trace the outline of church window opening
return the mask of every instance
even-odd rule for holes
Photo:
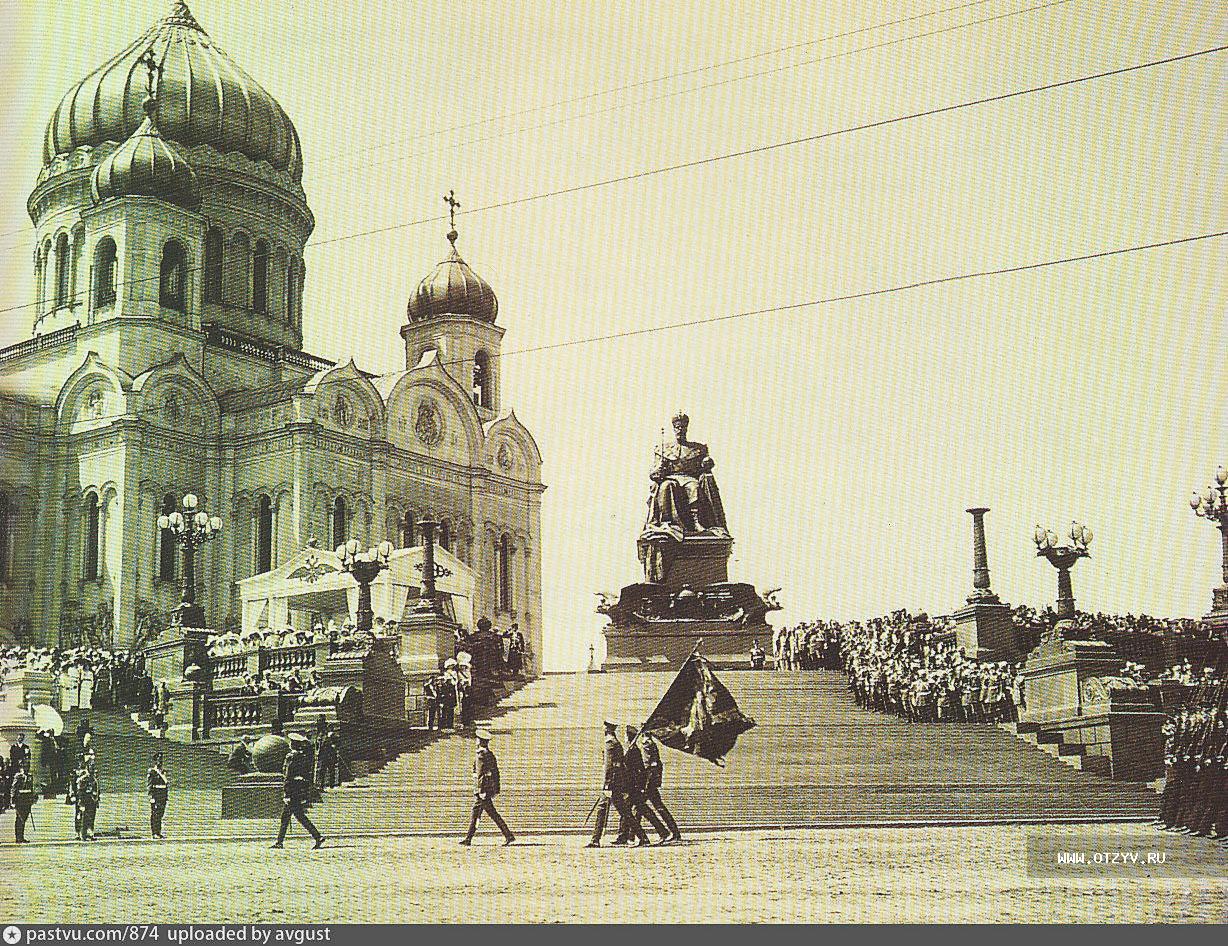
[[[497,548],[498,556],[498,610],[505,612],[512,611],[512,580],[511,573],[512,547],[510,535],[505,533],[500,539]]]
[[[349,521],[349,515],[346,502],[344,497],[337,496],[332,508],[332,532],[333,546],[338,547],[346,543]]]
[[[416,525],[414,513],[410,511],[405,514],[401,527],[401,545],[406,548],[411,547],[415,544],[415,537]]]
[[[101,503],[97,494],[91,493],[86,496],[83,518],[84,541],[83,558],[83,578],[87,581],[94,581],[100,579],[101,567],[100,555],[101,545]]]
[[[204,255],[204,302],[209,303],[220,303],[222,299],[223,287],[223,249],[224,243],[222,233],[217,227],[210,228],[206,236]]]
[[[267,313],[268,307],[268,283],[270,251],[268,242],[264,240],[258,240],[255,245],[253,260],[253,298],[252,305],[254,310],[260,313]]]
[[[112,238],[106,237],[99,242],[95,252],[94,283],[95,304],[98,308],[115,303],[116,298],[117,252],[116,244]]]
[[[183,312],[185,305],[186,254],[183,247],[178,241],[172,240],[166,243],[163,249],[160,273],[160,306]]]
[[[297,310],[298,300],[297,292],[298,278],[298,260],[292,256],[288,260],[285,284],[285,309],[287,316],[287,324],[293,328],[298,326],[298,314]]]
[[[270,571],[272,567],[273,513],[272,500],[267,496],[261,496],[258,502],[257,507],[255,562],[256,573],[260,574]]]
[[[56,240],[55,259],[55,307],[61,307],[68,304],[69,286],[69,242],[67,234],[61,233]]]
[[[14,543],[13,512],[8,496],[0,492],[0,581],[5,580],[9,577]]]
[[[478,351],[475,356],[473,374],[473,386],[472,395],[474,404],[479,407],[486,408],[493,408],[493,402],[491,384],[489,358],[485,351]]]
[[[176,541],[174,533],[171,529],[159,529],[158,540],[158,579],[165,581],[175,580],[176,575]],[[169,516],[177,510],[176,497],[172,494],[167,494],[164,498],[160,510],[161,514]]]

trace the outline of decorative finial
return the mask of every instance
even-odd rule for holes
[[[148,99],[156,100],[157,93],[162,71],[162,68],[154,54],[152,44],[137,61],[139,65],[144,65],[148,70],[146,90]]]
[[[454,248],[458,235],[455,225],[455,215],[457,210],[461,208],[460,202],[455,198],[454,191],[450,189],[449,193],[442,198],[449,207],[450,223],[450,229],[447,238]]]
[[[183,0],[176,0],[172,7],[171,11],[163,21],[166,25],[186,27],[204,33],[202,29]]]

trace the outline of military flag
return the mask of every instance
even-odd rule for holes
[[[756,725],[754,720],[742,713],[730,692],[716,677],[709,662],[696,652],[691,654],[652,713],[641,728],[641,733],[649,734],[666,746],[704,758],[718,765],[723,765],[724,756],[733,748],[739,735]]]

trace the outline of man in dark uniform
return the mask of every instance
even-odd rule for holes
[[[632,817],[630,821],[620,817],[619,832],[614,844],[618,846],[627,845],[634,831],[634,826],[642,826],[642,820],[647,819],[659,835],[662,844],[669,840],[671,834],[652,809],[645,804],[648,775],[637,738],[639,733],[637,727],[627,725],[626,732],[628,744],[624,754],[623,770],[629,810]]]
[[[77,840],[90,841],[95,840],[94,833],[95,821],[100,799],[100,790],[93,766],[83,762],[76,775],[74,796],[75,802],[75,823]]]
[[[150,805],[150,817],[151,833],[154,838],[159,839],[163,838],[162,828],[163,820],[168,801],[169,783],[163,767],[163,755],[160,751],[153,755],[152,763],[147,773],[147,786]]]
[[[439,675],[431,675],[423,685],[423,694],[427,718],[427,729],[432,730],[438,729],[439,711]]]
[[[23,761],[29,764],[31,753],[30,747],[25,743],[25,733],[20,733],[17,738],[17,742],[10,747],[10,768],[14,771]]]
[[[26,759],[14,764],[10,787],[12,804],[15,810],[15,842],[26,843],[25,828],[36,799],[36,794],[29,768],[29,761]]]
[[[623,767],[624,755],[622,746],[617,737],[617,723],[606,720],[603,752],[604,768],[602,795],[596,806],[596,820],[591,840],[587,847],[596,848],[601,846],[601,840],[608,820],[610,805],[614,806],[623,822],[631,825],[632,833],[635,837],[635,846],[648,845],[648,839],[638,821],[634,821],[628,802]]]
[[[491,734],[482,728],[476,732],[477,747],[474,765],[475,785],[475,798],[468,830],[464,838],[459,843],[464,846],[469,846],[472,842],[481,814],[485,811],[504,836],[504,846],[512,844],[516,838],[494,806],[494,799],[501,791],[499,770],[496,757],[489,747]]]
[[[11,805],[11,795],[10,795],[12,772],[6,759],[0,754],[0,814],[6,812]]]
[[[663,843],[676,843],[681,841],[680,831],[676,822],[660,795],[660,790],[663,780],[663,766],[658,745],[651,735],[643,734],[639,738],[646,775],[644,794],[645,810],[654,809],[670,833]]]
[[[340,751],[338,743],[338,738],[335,732],[327,731],[322,737],[318,752],[318,783],[321,788],[331,788],[340,784]]]
[[[309,741],[299,733],[292,733],[289,738],[290,749],[285,758],[283,773],[283,808],[278,836],[273,848],[278,849],[283,847],[290,820],[293,815],[315,840],[314,849],[321,848],[326,840],[306,815],[305,808],[311,792],[311,767],[303,744]]]

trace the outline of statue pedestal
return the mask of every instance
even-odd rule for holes
[[[666,533],[645,532],[638,540],[637,546],[641,563],[656,549],[663,559],[663,576],[658,583],[672,591],[677,591],[687,586],[697,589],[706,585],[728,582],[728,560],[731,554],[733,539],[727,535],[708,533],[686,534],[679,542]]]
[[[172,628],[168,633],[175,635],[146,648],[143,653],[146,669],[152,680],[156,692],[164,681],[173,686],[183,681],[185,670],[194,665],[206,671],[209,665],[208,643],[214,632],[203,628]]]
[[[1205,615],[1202,619],[1203,624],[1210,630],[1213,635],[1223,641],[1228,642],[1228,602],[1224,609],[1217,608]],[[1217,596],[1216,604],[1220,603]]]
[[[956,645],[970,658],[984,661],[1017,659],[1023,654],[1012,620],[1010,606],[995,600],[972,600],[963,608],[954,613]]]
[[[384,639],[375,643],[369,651],[330,655],[317,669],[317,679],[319,687],[356,687],[362,691],[361,716],[373,722],[391,721],[400,723],[405,719],[406,699],[405,673],[391,653],[391,640]]]
[[[1092,678],[1117,675],[1124,666],[1124,661],[1110,644],[1095,640],[1067,640],[1055,633],[1043,639],[1028,656],[1021,673],[1024,685],[1026,708],[1020,715],[1020,722],[1043,724],[1083,716],[1083,698],[1086,682]]]

